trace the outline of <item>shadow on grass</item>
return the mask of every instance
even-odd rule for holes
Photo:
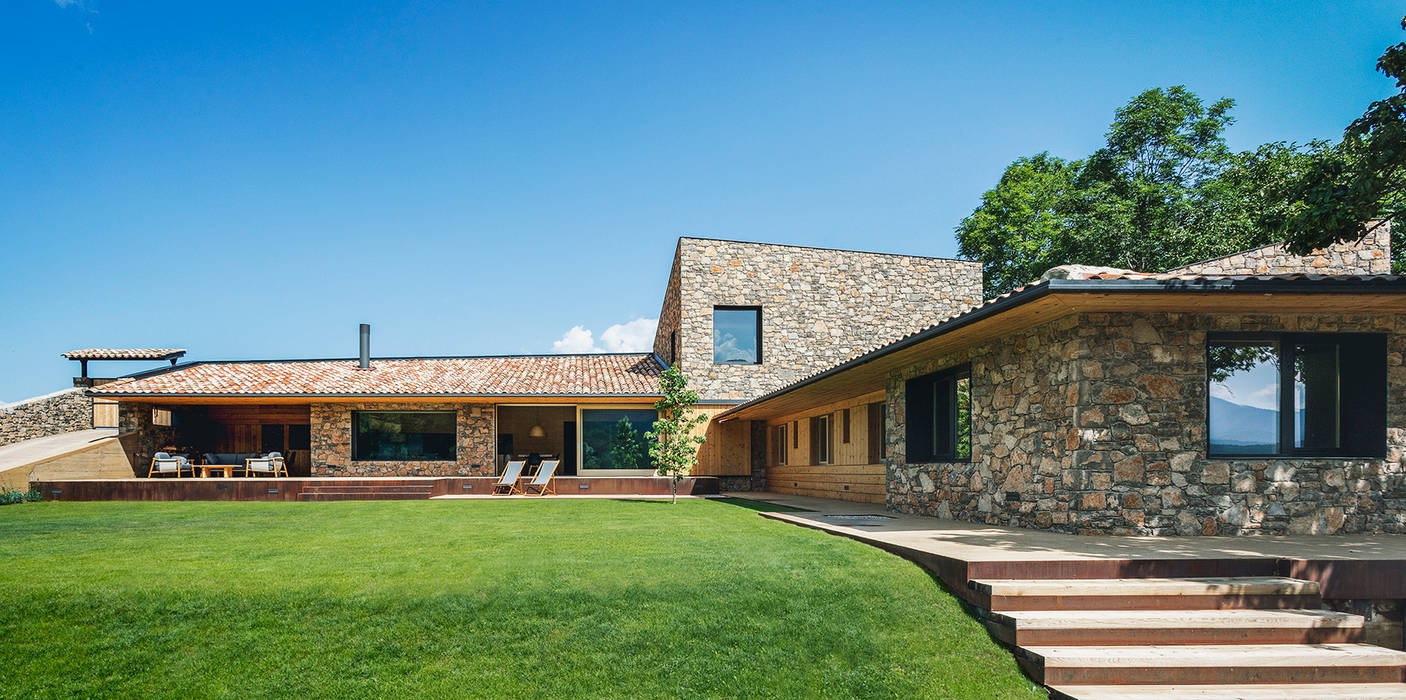
[[[712,502],[735,506],[759,512],[811,512],[805,509],[776,504],[762,501],[733,497],[708,499]]]

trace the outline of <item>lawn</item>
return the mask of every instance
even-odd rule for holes
[[[691,500],[678,503],[594,500],[525,502],[520,500],[305,503],[37,503],[0,507],[0,696],[250,697],[662,696],[1027,698],[1044,696],[952,597],[917,566],[859,543],[765,519],[744,504]]]

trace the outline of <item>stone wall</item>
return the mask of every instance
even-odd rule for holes
[[[91,399],[83,394],[83,390],[75,388],[33,398],[12,404],[0,406],[0,446],[36,438],[93,428],[93,411]]]
[[[1069,429],[1077,397],[1076,366],[1073,362],[1080,350],[1072,316],[988,343],[934,358],[890,374],[886,383],[886,504],[892,510],[974,522],[1065,530],[1071,528],[1071,513],[1079,507],[1079,495],[1062,482],[1069,470]],[[971,363],[972,450],[971,461],[911,464],[905,460],[906,380],[966,363]]]
[[[676,254],[671,270],[659,316],[653,348],[656,355],[666,363],[671,365],[678,361],[677,354],[682,351],[682,347],[672,347],[679,339],[672,335],[680,331],[680,257]]]
[[[495,405],[452,403],[406,403],[364,402],[360,403],[315,403],[311,405],[311,472],[313,476],[343,476],[354,477],[377,476],[493,476],[496,472],[496,452]],[[352,461],[352,412],[361,410],[396,411],[421,411],[452,410],[456,412],[456,461]]]
[[[1080,313],[965,351],[905,368],[888,377],[887,496],[891,509],[970,521],[1092,534],[1198,535],[1376,533],[1406,533],[1406,471],[1401,463],[1406,441],[1406,315],[1219,315],[1176,313]],[[1205,334],[1210,331],[1388,332],[1388,457],[1384,459],[1207,459]],[[909,465],[904,459],[904,384],[905,379],[967,361],[972,363],[973,445],[971,463]]]
[[[981,265],[976,262],[706,239],[681,238],[654,346],[668,360],[668,334],[677,325],[679,332],[679,363],[703,400],[739,400],[756,397],[932,324],[979,303],[982,297]],[[714,365],[712,313],[715,305],[762,306],[762,363],[758,365]],[[677,277],[678,321],[674,322],[671,299]]]
[[[171,426],[155,425],[152,410],[163,407],[145,403],[134,403],[120,402],[118,412],[118,432],[123,435],[122,443],[135,475],[144,476],[148,474],[152,458],[159,449],[178,443],[176,429]]]
[[[1359,242],[1334,244],[1309,256],[1296,256],[1287,252],[1282,245],[1266,246],[1171,270],[1172,274],[1238,275],[1278,275],[1299,273],[1316,274],[1360,275],[1391,274],[1390,225],[1388,220]]]

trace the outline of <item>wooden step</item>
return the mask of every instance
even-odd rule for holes
[[[317,492],[336,492],[340,493],[355,492],[384,493],[431,493],[434,489],[430,486],[413,486],[409,485],[399,486],[371,486],[341,485],[317,485],[304,487],[302,493]]]
[[[1353,683],[1331,684],[1305,683],[1301,684],[1216,685],[1152,685],[1138,686],[1116,685],[1094,686],[1051,686],[1051,698],[1055,700],[1159,700],[1167,698],[1182,698],[1193,700],[1406,700],[1406,683]]]
[[[994,611],[1035,610],[1196,610],[1219,609],[1314,609],[1321,606],[1318,583],[1311,581],[1280,577],[1212,578],[1059,579],[1051,580],[973,580],[968,584],[987,605],[981,606]]]
[[[1008,644],[1022,646],[1076,646],[1083,645],[1116,646],[1147,644],[1163,645],[1356,643],[1363,640],[1365,620],[1362,616],[1325,610],[1218,609],[1208,610],[1007,611],[991,613],[986,621],[994,636]]]
[[[427,491],[410,493],[402,492],[377,492],[359,491],[337,492],[310,492],[304,491],[299,494],[299,500],[308,501],[374,500],[427,500],[431,494]]]
[[[1018,659],[1031,677],[1047,685],[1170,685],[1304,683],[1401,683],[1406,665],[1406,653],[1366,644],[1322,644],[1318,645],[1194,645],[1172,646],[1032,646],[1019,648]]]

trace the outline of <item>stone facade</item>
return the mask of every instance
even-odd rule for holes
[[[492,405],[453,403],[409,403],[363,402],[359,403],[315,403],[311,405],[311,472],[313,476],[365,477],[370,476],[493,476],[496,472],[496,407]],[[352,461],[352,412],[362,410],[393,411],[422,411],[451,410],[456,412],[456,461]]]
[[[155,453],[163,447],[177,443],[177,433],[174,427],[154,424],[153,410],[164,407],[143,403],[119,403],[118,416],[118,432],[123,436],[122,443],[135,474],[146,477],[151,460]]]
[[[26,440],[93,428],[93,409],[92,400],[83,394],[83,390],[75,388],[10,404],[0,406],[0,446],[11,444]]]
[[[1401,463],[1406,441],[1406,316],[1386,314],[1219,315],[1160,313],[1076,313],[1020,333],[893,372],[887,380],[887,500],[891,509],[963,520],[1091,534],[1199,535],[1375,533],[1406,533],[1406,471]],[[1388,456],[1384,459],[1210,459],[1206,457],[1206,333],[1215,331],[1375,332],[1388,335]],[[970,463],[908,464],[904,458],[904,380],[965,362],[972,365],[973,447]]]
[[[656,353],[668,361],[671,333],[678,332],[678,363],[702,398],[711,401],[746,400],[768,392],[949,317],[980,302],[982,291],[981,265],[977,262],[693,238],[680,238],[654,344]],[[762,307],[762,363],[757,365],[713,364],[713,308],[719,304]]]
[[[1266,246],[1171,270],[1170,274],[1221,275],[1281,275],[1298,273],[1348,275],[1375,275],[1391,273],[1390,237],[1391,224],[1388,220],[1362,240],[1354,243],[1338,243],[1308,256],[1296,256],[1287,252],[1282,245]]]

